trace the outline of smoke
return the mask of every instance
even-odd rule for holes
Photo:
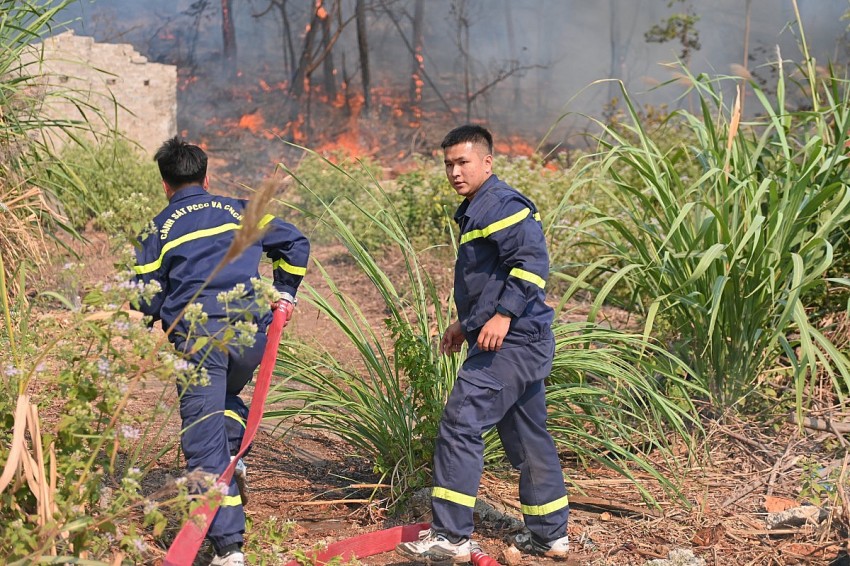
[[[373,111],[369,117],[357,114],[357,125],[347,119],[363,110],[358,38],[353,20],[355,0],[340,0],[341,12],[330,13],[331,34],[341,29],[332,50],[334,86],[341,91],[336,101],[317,98],[293,100],[292,81],[315,8],[315,0],[233,0],[237,53],[232,67],[222,61],[221,0],[101,0],[77,5],[73,26],[79,35],[92,35],[99,41],[130,43],[151,60],[178,65],[184,89],[178,98],[178,128],[192,139],[203,138],[215,146],[248,114],[263,122],[265,135],[258,128],[243,130],[270,143],[281,143],[275,137],[313,144],[327,141],[327,137],[349,135],[356,126],[363,150],[370,151],[377,136],[395,150],[431,151],[446,128],[468,120],[487,124],[499,138],[521,137],[535,144],[557,123],[551,142],[572,145],[586,123],[578,115],[600,116],[619,89],[610,79],[621,80],[637,103],[674,107],[684,104],[681,86],[656,87],[674,78],[675,62],[683,47],[678,42],[648,43],[643,34],[672,13],[691,6],[700,19],[696,26],[702,48],[690,54],[689,67],[693,73],[734,74],[746,67],[753,75],[767,77],[778,44],[785,59],[800,60],[797,40],[789,23],[794,17],[791,0],[747,3],[740,0],[688,1],[670,6],[666,0],[425,0],[422,32],[424,67],[421,121],[409,127],[418,133],[387,135],[386,128],[410,123],[398,117],[409,109],[413,0],[366,0]],[[844,58],[846,0],[798,0],[810,50],[819,63]],[[323,66],[316,65],[309,88],[322,89]],[[743,60],[748,3],[750,7],[748,60]]]

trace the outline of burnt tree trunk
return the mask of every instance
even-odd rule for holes
[[[314,11],[305,36],[300,58],[292,80],[291,91],[294,96],[298,97],[307,92],[310,78],[310,73],[313,66],[313,59],[314,47],[317,33],[319,29],[319,15],[318,11]]]
[[[296,53],[293,40],[292,27],[287,9],[287,0],[277,0],[275,3],[280,14],[282,25],[282,37],[283,57],[286,62],[285,72],[290,76],[296,68]]]
[[[424,81],[423,27],[424,13],[424,0],[415,0],[413,21],[412,68],[409,92],[411,115],[414,126],[418,126],[421,119],[422,90]]]
[[[222,35],[223,47],[222,51],[223,57],[230,65],[232,69],[236,56],[236,34],[232,8],[233,0],[221,0],[222,20]]]
[[[365,7],[365,0],[357,0],[356,5],[356,24],[359,56],[360,60],[361,74],[361,78],[363,86],[364,102],[364,113],[368,115],[371,111],[371,98],[370,94],[371,86],[368,46]]]
[[[323,83],[325,92],[329,100],[332,101],[337,97],[335,69],[332,52],[332,43],[331,16],[325,11],[324,15],[320,17],[322,29],[322,50],[324,54],[323,61]]]

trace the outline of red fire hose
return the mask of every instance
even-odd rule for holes
[[[325,566],[332,558],[339,557],[343,560],[359,559],[391,551],[400,543],[417,540],[419,532],[430,527],[430,523],[418,523],[409,525],[395,527],[354,537],[333,543],[324,550],[308,556],[316,566]],[[477,549],[471,553],[471,563],[475,566],[500,566],[496,560]],[[300,566],[301,562],[293,559],[284,566]]]
[[[278,309],[273,312],[273,320],[267,331],[267,343],[260,365],[245,431],[240,450],[217,480],[219,484],[229,485],[237,460],[241,458],[257,432],[262,417],[285,318],[284,312]],[[333,558],[339,556],[345,560],[358,559],[394,550],[399,543],[416,540],[422,530],[429,528],[428,522],[395,527],[346,539],[332,544],[326,549],[311,556],[316,566],[323,566]],[[217,510],[205,504],[193,511],[173,541],[164,559],[163,566],[191,566]],[[479,551],[474,551],[471,557],[473,566],[499,566],[499,562]],[[285,566],[299,566],[298,560],[292,560]]]

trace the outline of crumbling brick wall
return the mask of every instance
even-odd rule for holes
[[[35,48],[41,50],[41,68],[46,89],[63,91],[80,102],[88,121],[100,132],[116,128],[128,138],[138,143],[146,154],[152,155],[163,141],[177,133],[177,70],[175,66],[150,62],[130,45],[97,43],[91,37],[77,36],[71,30],[49,38]],[[50,118],[58,120],[81,120],[80,110],[75,104],[61,97],[46,97],[45,110]],[[51,136],[57,144],[63,143],[63,136]],[[100,112],[85,111],[88,104]],[[35,74],[33,67],[28,69],[27,74]]]

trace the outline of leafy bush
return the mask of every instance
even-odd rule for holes
[[[124,283],[123,278],[105,284],[86,298],[87,309],[70,313],[63,323],[53,325],[42,319],[37,329],[31,322],[29,310],[10,310],[5,296],[0,296],[11,356],[0,366],[0,412],[3,424],[0,430],[2,445],[10,447],[3,463],[3,479],[0,483],[0,520],[11,527],[0,532],[0,552],[7,560],[34,563],[50,555],[66,563],[86,554],[90,559],[111,559],[117,549],[139,561],[145,561],[145,545],[141,525],[149,525],[155,537],[161,535],[167,523],[163,511],[169,507],[187,509],[186,493],[172,500],[154,501],[142,492],[141,482],[147,463],[155,456],[146,442],[162,438],[162,429],[157,430],[157,413],[140,416],[125,410],[142,379],[171,381],[173,372],[180,371],[178,358],[162,348],[162,339],[149,332],[145,324],[115,307],[148,291]],[[0,293],[6,291],[0,277]]]
[[[75,228],[84,228],[89,221],[93,221],[93,226],[115,236],[120,235],[133,237],[142,231],[151,218],[163,208],[166,203],[157,166],[153,161],[146,160],[136,147],[126,140],[114,139],[98,145],[88,144],[70,146],[61,154],[65,169],[73,174],[85,188],[85,192],[68,194],[63,199],[64,211]]]
[[[426,247],[432,245],[449,244],[451,240],[450,224],[453,224],[452,216],[461,200],[446,179],[444,169],[433,160],[419,157],[414,159],[411,169],[398,175],[388,186],[388,191],[401,222],[410,238],[420,247]]]
[[[322,216],[330,209],[349,226],[358,236],[363,244],[372,249],[379,248],[384,242],[381,231],[370,218],[359,213],[360,208],[374,213],[380,209],[381,191],[376,181],[382,177],[379,167],[368,159],[358,160],[356,164],[342,153],[333,154],[326,158],[308,151],[297,167],[297,182],[295,188],[294,201],[307,217],[317,220],[312,230],[305,229],[313,243],[326,243],[332,241],[334,237],[333,232],[328,223],[322,221]],[[339,166],[327,167],[337,161]]]
[[[660,324],[675,353],[688,363],[696,379],[717,406],[731,407],[751,391],[763,369],[786,365],[794,377],[798,408],[802,405],[807,376],[815,376],[819,365],[827,371],[839,396],[850,384],[850,362],[815,328],[801,299],[808,290],[823,284],[823,275],[834,257],[830,240],[850,216],[850,194],[847,190],[845,143],[850,119],[850,90],[845,82],[832,77],[817,80],[812,67],[802,69],[814,94],[812,111],[788,111],[784,104],[784,64],[776,63],[779,74],[776,100],[771,102],[755,83],[750,85],[761,106],[761,117],[746,125],[740,124],[737,108],[725,108],[718,79],[690,77],[702,115],[679,112],[669,118],[690,133],[683,145],[666,151],[648,134],[625,92],[631,123],[623,126],[629,135],[602,124],[604,153],[600,161],[589,164],[584,171],[593,178],[602,177],[599,186],[618,212],[599,211],[580,228],[593,227],[591,243],[605,246],[607,253],[594,266],[616,273],[595,300],[598,308],[615,285],[623,284],[636,296],[645,315],[647,336]]]

